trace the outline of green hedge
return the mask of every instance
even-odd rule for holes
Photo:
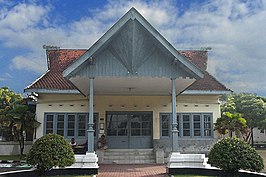
[[[31,148],[27,157],[27,163],[36,166],[41,172],[42,173],[46,171],[51,169],[53,167],[63,167],[72,165],[75,161],[74,153],[71,147],[67,141],[65,140],[63,136],[55,134],[47,134],[40,138],[35,142]]]
[[[213,147],[210,152],[208,156],[209,158],[208,163],[213,166],[219,168],[229,174],[233,174],[239,171],[240,169],[245,170],[260,172],[264,167],[263,160],[261,156],[255,151],[255,149],[245,142],[244,141],[237,138],[224,138],[217,142]]]

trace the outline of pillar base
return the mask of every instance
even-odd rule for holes
[[[205,154],[181,154],[178,152],[172,152],[172,155],[171,153],[169,161],[167,165],[167,166],[169,169],[174,168],[181,168],[185,167],[194,168],[205,168],[209,165],[206,163],[207,161],[206,157],[205,159]]]
[[[71,164],[70,168],[83,168],[98,169],[99,167],[98,162],[98,158],[95,152],[86,152],[86,155],[75,155],[76,162],[72,165]]]

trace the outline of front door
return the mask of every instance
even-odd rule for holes
[[[152,148],[152,112],[107,112],[106,117],[106,123],[107,137],[108,147],[111,148],[125,149],[146,148]]]

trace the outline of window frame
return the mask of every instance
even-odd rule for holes
[[[178,129],[179,133],[178,137],[182,139],[192,138],[197,139],[207,139],[211,138],[211,140],[214,136],[214,132],[212,131],[210,132],[210,136],[206,136],[204,135],[205,129],[204,125],[205,125],[204,119],[204,115],[206,115],[210,116],[210,123],[211,127],[208,129],[213,130],[213,112],[183,112],[181,113],[177,113],[177,115],[178,121],[177,119],[178,125]],[[159,118],[160,116],[160,139],[169,138],[172,136],[171,130],[172,126],[172,114],[168,112],[164,113],[160,113]],[[184,136],[183,133],[183,115],[189,115],[189,116],[190,136]],[[200,136],[195,136],[194,133],[194,121],[193,116],[196,115],[200,115]],[[163,129],[162,126],[162,116],[166,116],[165,115],[169,117],[168,124],[168,136],[163,136],[162,131],[166,129]]]
[[[48,115],[52,115],[53,117],[53,122],[52,120],[53,126],[53,128],[52,133],[57,134],[58,129],[57,124],[58,126],[58,115],[64,115],[64,137],[69,139],[74,137],[76,139],[80,139],[85,138],[87,137],[87,133],[86,133],[88,129],[89,113],[87,112],[46,112],[45,111],[44,116],[43,135],[47,134],[47,117]],[[78,136],[79,126],[78,128],[79,124],[78,119],[80,115],[85,115],[85,124],[88,126],[85,126],[85,135],[83,136]],[[74,115],[74,134],[73,136],[69,136],[68,133],[68,116],[70,115]],[[94,135],[95,137],[98,133],[98,125],[97,127],[98,121],[98,113],[94,113],[95,118],[96,122],[94,122],[95,127],[95,131]]]

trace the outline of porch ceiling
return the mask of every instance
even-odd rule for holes
[[[94,79],[94,94],[97,95],[167,95],[171,94],[171,80],[168,78],[151,78],[129,77],[124,78],[112,77],[98,77]],[[85,96],[89,96],[89,78],[74,77],[69,79]],[[183,78],[176,78],[176,92],[179,93],[181,92],[195,81],[195,79]]]

